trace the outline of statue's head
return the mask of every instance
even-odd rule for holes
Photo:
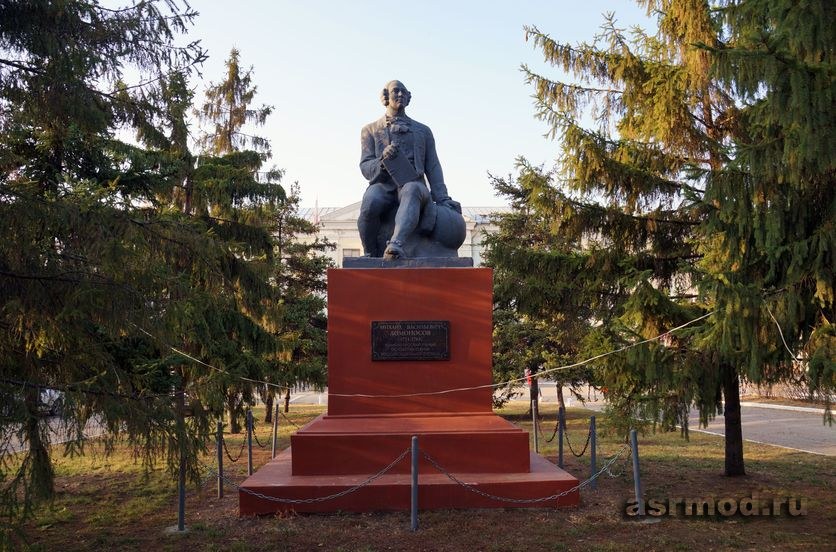
[[[409,105],[411,98],[411,94],[402,82],[394,80],[388,83],[381,93],[381,101],[384,106],[389,107],[391,97],[394,101],[396,95],[403,96],[402,107],[405,107]]]

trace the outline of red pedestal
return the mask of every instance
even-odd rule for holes
[[[245,481],[239,494],[240,515],[292,510],[309,512],[399,510],[410,508],[409,457],[404,458],[376,481],[337,499],[318,502],[284,503],[254,496],[248,490],[270,497],[310,499],[332,495],[356,486],[384,468],[409,447],[412,435],[418,435],[419,447],[447,471],[481,491],[502,497],[525,500],[558,494],[575,486],[578,480],[528,450],[528,434],[491,412],[492,271],[479,268],[393,268],[389,269],[331,269],[328,274],[328,352],[329,386],[328,413],[314,420],[291,437],[291,447]],[[449,325],[449,361],[372,361],[371,324],[376,321],[447,321]],[[488,507],[566,507],[578,503],[578,491],[546,502],[509,502],[486,497],[450,480],[422,457],[419,466],[419,505],[420,509]]]

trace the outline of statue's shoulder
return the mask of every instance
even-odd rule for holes
[[[429,133],[431,134],[430,128],[426,125],[420,122],[413,119],[410,119],[413,128],[422,132]]]
[[[363,127],[363,132],[367,132],[373,134],[380,131],[384,128],[386,124],[385,116],[368,124]]]

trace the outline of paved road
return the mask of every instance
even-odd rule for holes
[[[823,410],[817,408],[797,407],[749,402],[741,402],[741,419],[744,440],[784,447],[821,455],[836,456],[836,423],[832,426],[823,424]],[[697,410],[691,410],[690,417],[692,424],[689,430],[724,436],[724,416],[718,416],[705,428],[698,428],[699,416]],[[541,382],[542,394],[542,402],[556,402],[555,386],[554,382]],[[605,403],[593,394],[585,407],[598,411],[603,410]],[[570,400],[568,390],[564,390],[567,406],[582,406],[575,399]]]
[[[796,410],[795,407],[781,408],[777,405],[753,403],[741,403],[741,417],[743,429],[743,436],[746,441],[770,444],[822,455],[836,456],[836,425],[831,426],[823,424],[823,413],[817,409]],[[707,427],[693,430],[718,435],[724,435],[724,418],[718,415]],[[692,411],[691,416],[693,420],[699,420],[696,411]]]
[[[48,419],[48,423],[47,438],[51,444],[60,444],[69,441],[70,437],[67,429],[59,417],[55,416]],[[98,437],[104,434],[104,430],[100,424],[99,419],[95,417],[87,422],[84,431],[85,438],[93,438]],[[3,452],[17,452],[28,449],[28,444],[24,445],[18,440],[16,436],[12,436]]]
[[[310,391],[303,391],[291,395],[290,402],[291,404],[322,405],[328,405],[328,400],[327,389],[322,392]]]
[[[822,411],[816,408],[784,407],[779,405],[744,402],[741,407],[742,411],[743,437],[747,441],[769,444],[829,456],[836,456],[836,423],[832,426],[824,425]],[[572,397],[567,388],[563,393],[568,407],[584,407],[601,412],[605,405],[600,395],[596,396],[593,391],[583,396],[588,399],[584,405]],[[322,393],[310,391],[296,394],[291,397],[292,404],[312,404],[327,405],[327,390]],[[724,435],[724,418],[718,415],[706,428],[697,428],[694,422],[690,430],[719,435]],[[551,382],[540,382],[541,390],[541,401],[547,403],[556,403],[555,383]],[[691,411],[691,420],[695,422],[699,419],[696,411]],[[528,400],[527,391],[521,400]]]

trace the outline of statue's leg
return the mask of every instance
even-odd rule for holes
[[[368,186],[364,194],[361,204],[360,213],[358,217],[358,228],[365,255],[371,257],[381,257],[383,252],[378,249],[377,237],[381,224],[381,218],[386,211],[397,203],[396,188],[394,184],[384,183],[376,183]]]
[[[419,181],[413,181],[406,184],[400,188],[398,192],[399,206],[396,214],[394,231],[384,256],[389,257],[399,257],[403,256],[402,244],[415,230],[418,224],[421,211],[423,207],[430,199],[429,191],[424,183]]]

